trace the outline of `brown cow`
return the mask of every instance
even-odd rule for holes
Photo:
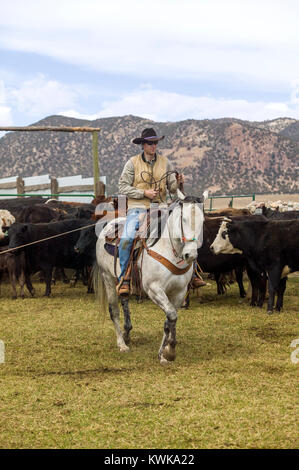
[[[252,215],[250,211],[248,209],[244,208],[239,209],[235,208],[233,208],[227,207],[229,208],[219,209],[218,210],[211,212],[206,212],[205,216],[206,215],[208,215],[210,217],[215,217],[224,216],[228,217],[235,216]]]
[[[15,299],[17,298],[17,291],[16,287],[19,282],[20,288],[20,295],[23,299],[25,297],[24,293],[25,277],[25,254],[26,253],[22,252],[16,256],[13,252],[2,253],[8,249],[8,245],[0,247],[0,283],[5,273],[8,273],[13,293],[12,298]],[[28,284],[26,283],[28,289],[32,297],[35,293],[30,281]]]

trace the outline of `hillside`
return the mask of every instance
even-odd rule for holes
[[[117,193],[117,182],[124,164],[130,156],[138,153],[140,147],[130,143],[133,138],[140,135],[143,128],[154,127],[158,133],[166,136],[159,147],[168,158],[173,162],[174,168],[184,172],[186,181],[185,187],[188,192],[198,193],[207,188],[214,194],[268,193],[279,192],[299,192],[298,170],[299,138],[299,121],[286,118],[262,122],[251,122],[228,118],[212,120],[187,120],[179,122],[158,123],[145,119],[133,116],[107,118],[90,121],[58,116],[51,116],[39,121],[37,125],[102,127],[99,136],[100,173],[107,176],[107,190],[109,194]],[[76,133],[30,132],[10,132],[0,139],[0,150],[1,178],[17,175],[24,177],[48,173],[57,177],[78,174],[85,176],[92,176],[92,138],[90,134]]]

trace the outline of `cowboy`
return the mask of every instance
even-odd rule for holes
[[[121,272],[118,280],[117,291],[118,295],[130,294],[130,275],[127,271],[131,250],[136,232],[139,228],[140,224],[143,220],[147,210],[151,208],[153,204],[156,206],[166,201],[167,190],[172,198],[176,193],[178,186],[184,182],[184,176],[174,172],[163,178],[167,172],[173,171],[172,165],[167,158],[157,151],[157,146],[159,141],[163,140],[165,136],[158,137],[153,128],[147,128],[142,131],[141,137],[134,138],[132,143],[142,146],[142,151],[138,154],[130,158],[125,165],[119,180],[119,192],[127,196],[128,206],[128,211],[125,225],[119,245],[119,257]],[[159,187],[154,183],[159,181]]]

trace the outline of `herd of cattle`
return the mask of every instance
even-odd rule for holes
[[[88,285],[88,292],[93,292],[89,277],[96,258],[95,252],[97,237],[95,231],[96,222],[105,216],[105,221],[125,214],[119,213],[116,200],[111,198],[104,199],[100,197],[89,204],[69,203],[39,198],[20,198],[0,200],[0,277],[6,270],[9,274],[13,292],[13,299],[17,297],[17,281],[20,285],[20,295],[24,298],[24,285],[34,296],[34,290],[30,276],[40,271],[46,284],[45,295],[50,296],[53,272],[65,275],[63,270],[68,268],[74,270],[78,277],[80,272]],[[254,215],[247,209],[237,209],[229,208],[219,212],[205,213],[203,244],[198,251],[198,263],[202,271],[213,275],[217,284],[217,293],[221,295],[224,291],[222,280],[223,274],[234,271],[239,288],[240,296],[245,298],[246,294],[243,284],[243,274],[246,270],[252,288],[250,305],[262,307],[264,302],[268,284],[268,314],[273,312],[275,295],[277,295],[275,310],[280,311],[283,305],[283,298],[288,273],[299,270],[299,211],[280,212],[263,206],[261,215]]]

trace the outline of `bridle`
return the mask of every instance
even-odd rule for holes
[[[194,237],[190,239],[186,239],[185,234],[184,236],[183,221],[183,204],[184,203],[180,202],[181,210],[181,215],[180,220],[182,237],[181,235],[181,241],[183,244],[183,245],[188,242],[194,241],[198,240]],[[191,229],[194,233],[195,231],[195,203],[192,203],[191,214]]]
[[[179,200],[180,212],[180,218],[181,236],[180,240],[183,247],[182,249],[183,249],[185,244],[189,242],[197,241],[197,239],[195,236],[195,232],[193,238],[189,238],[189,239],[185,237],[183,225],[183,202]],[[192,229],[194,233],[195,231],[195,202],[192,203],[191,214],[191,231]],[[177,254],[177,252],[174,247],[173,244],[171,237],[169,237],[172,248],[173,253],[177,258],[182,259],[184,259],[182,257]],[[168,229],[169,231],[169,226],[167,221]]]

